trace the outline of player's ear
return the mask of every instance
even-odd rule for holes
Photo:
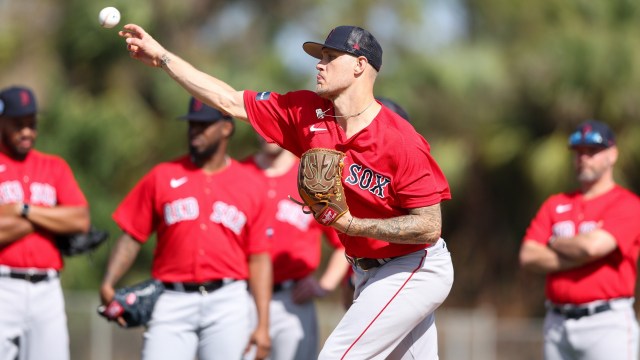
[[[222,121],[222,133],[225,138],[231,137],[233,135],[235,127],[235,124],[232,122],[234,121]]]
[[[356,75],[359,75],[364,72],[368,64],[368,60],[364,56],[360,56],[356,58],[356,62],[354,67],[354,71]]]

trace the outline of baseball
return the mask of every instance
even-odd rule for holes
[[[102,27],[107,28],[112,28],[118,24],[121,18],[119,10],[114,7],[105,7],[100,11],[99,16],[99,22]]]

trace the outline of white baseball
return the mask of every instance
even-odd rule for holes
[[[118,24],[121,18],[119,10],[114,7],[105,7],[100,11],[99,16],[99,22],[102,27],[107,28],[112,28]]]

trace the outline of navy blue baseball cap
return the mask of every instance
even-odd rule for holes
[[[568,140],[570,149],[580,146],[585,146],[606,148],[615,145],[615,136],[614,134],[607,124],[596,120],[587,120],[577,126],[573,133],[570,135]]]
[[[21,117],[36,114],[37,110],[35,97],[32,91],[25,87],[14,86],[12,87],[6,88],[0,91],[0,116],[9,117]]]
[[[193,121],[204,122],[215,122],[219,120],[223,120],[232,121],[232,117],[216,109],[205,104],[196,98],[192,97],[190,101],[188,110],[188,114],[180,117],[178,119]]]
[[[369,63],[379,72],[382,65],[382,49],[380,45],[373,35],[366,30],[355,26],[339,26],[331,30],[324,43],[312,42],[308,41],[303,44],[303,48],[305,52],[315,58],[322,59],[322,48],[328,48],[333,49],[338,51],[345,52],[357,57],[362,56],[366,57]]]

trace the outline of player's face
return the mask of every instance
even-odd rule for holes
[[[574,163],[577,179],[583,183],[593,183],[599,180],[605,174],[613,171],[613,167],[617,159],[617,148],[613,146],[606,148],[583,146],[574,148]]]
[[[229,136],[233,126],[230,122],[221,120],[214,122],[204,122],[190,121],[188,133],[190,155],[197,160],[206,160],[218,152],[218,150],[226,151],[226,148],[221,148],[221,142]]]
[[[35,115],[28,115],[30,116],[16,117],[6,117],[1,119],[0,121],[2,125],[2,149],[10,156],[19,159],[23,159],[34,146],[37,135],[37,121]]]
[[[316,90],[317,94],[326,99],[333,99],[338,96],[341,92],[349,86],[353,80],[354,68],[357,64],[357,58],[346,53],[328,49],[323,49],[322,54],[322,58],[316,66],[318,73],[316,79]]]

